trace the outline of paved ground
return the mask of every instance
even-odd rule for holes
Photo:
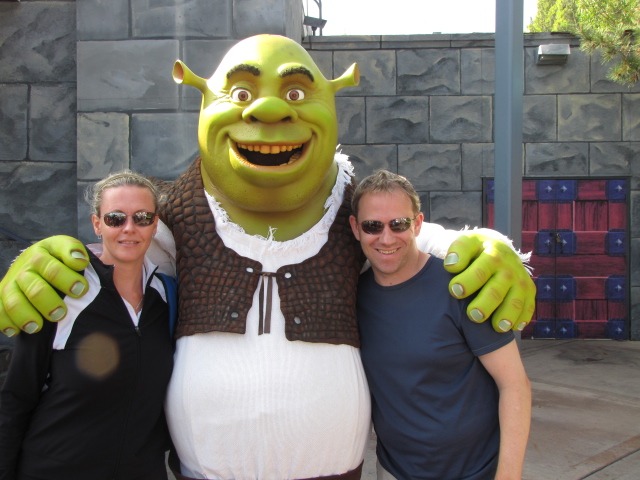
[[[523,480],[640,480],[640,342],[619,342],[604,340],[523,340],[521,344],[521,351],[533,388],[532,426],[525,465]],[[362,476],[362,480],[375,480],[375,439],[372,434]]]
[[[532,430],[526,460],[524,480],[586,479],[593,480],[636,480],[640,478],[640,342],[621,342],[602,340],[586,341],[526,340],[521,342],[523,359],[533,386]]]

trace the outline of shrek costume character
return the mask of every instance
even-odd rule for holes
[[[160,213],[166,229],[158,235],[166,242],[160,249],[175,255],[179,282],[180,308],[174,371],[165,406],[177,455],[180,478],[253,478],[272,479],[359,478],[370,426],[369,394],[359,356],[354,293],[364,257],[350,231],[348,206],[353,183],[352,168],[346,157],[336,153],[337,129],[334,95],[339,89],[358,83],[356,65],[336,80],[326,80],[302,46],[281,36],[261,35],[240,41],[228,53],[208,81],[191,73],[182,62],[175,63],[174,79],[199,88],[203,95],[198,135],[201,157],[175,182],[167,186],[168,200]],[[485,320],[495,308],[494,325],[499,328],[523,328],[532,316],[535,287],[515,252],[504,242],[490,240],[486,231],[465,234],[446,258],[460,257],[459,270],[477,255],[472,268],[453,278],[451,291],[465,296],[476,290],[484,280],[490,280],[470,306],[470,316]],[[76,294],[83,288],[82,278],[64,268],[55,258],[76,269],[82,269],[84,251],[74,239],[46,239],[22,253],[0,284],[0,327],[7,335],[19,328],[30,330],[41,322],[38,310],[47,318],[61,319],[65,311],[44,279],[65,293]],[[423,227],[431,252],[442,255],[455,233],[434,225]]]

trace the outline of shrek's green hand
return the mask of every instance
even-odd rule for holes
[[[462,233],[450,246],[444,261],[445,267],[451,273],[459,273],[450,281],[449,290],[455,298],[464,298],[479,290],[478,296],[468,305],[467,312],[470,319],[476,322],[483,322],[491,316],[493,328],[497,331],[505,332],[511,329],[521,331],[530,321],[534,313],[536,288],[531,276],[524,266],[520,257],[510,246],[502,241],[485,235],[477,230]]]
[[[89,257],[82,243],[74,238],[61,235],[47,238],[32,245],[22,252],[13,263],[0,283],[0,331],[11,338],[21,330],[32,334],[40,329],[44,318],[51,321],[60,321],[66,314],[66,306],[55,288],[66,295],[78,297],[87,292],[88,286],[83,276],[76,272],[82,270],[87,266]]]

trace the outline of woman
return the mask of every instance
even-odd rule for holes
[[[83,273],[89,284],[89,293],[80,299],[65,297],[68,315],[57,324],[46,322],[39,334],[18,336],[6,381],[0,395],[0,479],[33,480],[81,479],[166,480],[165,454],[169,441],[163,410],[163,400],[172,369],[172,342],[169,330],[167,295],[154,265],[144,256],[157,229],[158,192],[149,180],[128,170],[109,176],[96,184],[87,194],[92,207],[92,224],[103,245],[90,246],[91,263]]]

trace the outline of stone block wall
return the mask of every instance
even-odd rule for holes
[[[341,92],[338,102],[342,151],[353,156],[359,176],[381,167],[395,170],[411,179],[421,194],[430,220],[455,228],[482,223],[481,177],[493,176],[494,120],[493,104],[495,63],[492,34],[459,35],[319,37],[308,38],[304,44],[328,76],[338,76],[354,61],[359,63],[362,78],[359,86]],[[579,50],[577,39],[568,35],[546,34],[526,34],[524,44],[524,63],[525,67],[522,174],[530,177],[577,176],[632,176],[633,200],[637,195],[640,160],[640,84],[628,89],[606,80],[606,70],[597,57],[590,57]],[[567,64],[559,66],[536,66],[535,55],[538,44],[567,42],[572,48]],[[632,219],[634,238],[639,226]]]
[[[6,267],[19,251],[33,240],[52,234],[76,234],[77,220],[74,210],[68,207],[76,204],[76,54],[75,2],[63,1],[35,1],[29,2],[0,3],[0,229],[0,272],[4,273]]]
[[[88,208],[80,198],[85,186],[112,171],[127,167],[163,178],[174,179],[197,154],[196,129],[200,95],[194,88],[177,86],[171,79],[172,62],[179,57],[197,74],[207,78],[235,39],[263,32],[284,34],[303,42],[327,77],[338,77],[355,61],[363,74],[359,87],[342,90],[337,99],[342,151],[352,156],[359,178],[381,166],[410,177],[420,192],[428,219],[453,227],[482,224],[482,177],[494,175],[494,34],[327,37],[302,37],[302,3],[298,0],[116,0],[24,0],[20,2],[0,2],[0,271],[1,275],[19,250],[30,242],[55,233],[78,235],[87,242],[94,239],[88,220]],[[585,56],[577,47],[577,39],[561,34],[524,35],[525,66],[522,174],[527,176],[552,177],[626,176],[630,178],[632,338],[640,338],[640,84],[628,89],[608,81],[598,57]],[[541,43],[569,43],[573,49],[565,66],[536,66],[535,49]]]
[[[352,156],[359,177],[379,168],[386,168],[399,172],[412,180],[421,196],[424,210],[429,220],[454,228],[482,224],[482,177],[494,176],[494,120],[493,103],[495,68],[494,39],[492,34],[463,35],[308,37],[304,43],[326,75],[337,77],[353,62],[358,62],[362,77],[360,86],[340,92],[338,107],[342,151]],[[631,339],[640,340],[640,83],[628,89],[606,79],[606,67],[598,56],[589,56],[580,51],[577,38],[561,34],[524,34],[523,142],[522,175],[528,177],[628,177],[631,185],[630,214]],[[536,65],[536,51],[539,44],[562,43],[572,46],[568,62],[561,66]]]

